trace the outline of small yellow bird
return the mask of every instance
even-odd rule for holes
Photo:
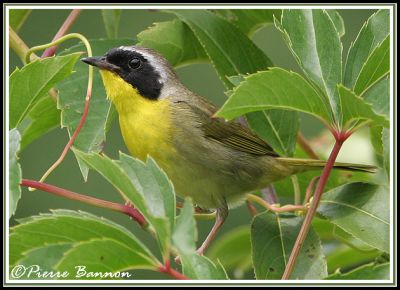
[[[264,141],[238,122],[227,122],[222,119],[212,117],[217,110],[215,106],[185,87],[179,80],[174,70],[165,58],[153,50],[137,46],[123,46],[109,50],[103,57],[89,57],[81,60],[99,68],[108,97],[114,104],[119,114],[119,123],[124,140],[131,154],[143,160],[150,154],[163,169],[173,182],[177,194],[182,197],[189,195],[199,207],[206,209],[216,209],[217,217],[214,225],[207,238],[198,250],[198,254],[203,254],[228,215],[228,208],[244,199],[246,194],[266,187],[273,182],[303,171],[320,169],[325,165],[324,161],[308,159],[282,158]],[[373,166],[355,164],[337,163],[335,168],[372,172]]]

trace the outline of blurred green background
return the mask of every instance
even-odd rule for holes
[[[11,219],[10,224],[15,225],[16,219],[46,212],[50,209],[65,208],[86,211],[112,219],[130,229],[152,249],[158,248],[153,239],[125,216],[51,195],[40,191],[30,192],[24,187],[22,196],[15,216]],[[84,182],[74,156],[70,152],[62,165],[47,179],[48,183],[84,194],[91,195],[113,201],[122,202],[119,194],[100,176],[94,172],[90,171],[88,182]],[[59,155],[68,139],[68,135],[65,129],[57,129],[30,144],[20,155],[20,160],[24,178],[38,179],[54,161]],[[51,40],[71,10],[48,10],[38,9],[33,11],[19,32],[20,37],[30,46],[46,43]],[[225,101],[224,87],[210,64],[197,64],[181,68],[177,71],[181,80],[188,88],[209,99],[217,105],[221,105]],[[258,46],[266,52],[275,65],[300,72],[299,68],[283,41],[279,32],[271,25],[256,32],[253,39]],[[124,10],[122,13],[118,36],[132,38],[132,45],[138,33],[154,23],[174,19],[173,15],[157,11],[143,10]],[[100,10],[84,10],[72,28],[70,32],[78,32],[90,39],[105,38],[106,35]],[[374,10],[339,10],[344,20],[346,32],[342,39],[344,45],[343,50],[343,55],[347,55],[347,51],[350,44],[355,38],[363,22],[374,12]],[[351,138],[357,142],[358,155],[355,153],[354,143],[348,142],[343,151],[340,159],[350,162],[359,162],[357,155],[365,162],[373,162],[373,156],[365,156],[371,152],[367,132],[363,131]],[[231,212],[219,235],[241,225],[249,225],[251,217],[246,207],[242,205]],[[122,140],[117,121],[107,137],[105,152],[110,156],[116,158],[119,151],[128,152]],[[312,118],[302,116],[301,131],[310,138],[319,134],[322,126]],[[169,278],[164,275],[147,271],[134,271],[134,279],[146,279]],[[198,221],[199,241],[203,240],[211,228],[213,221]],[[10,72],[23,64],[12,51],[10,57]],[[76,44],[72,41],[62,45],[66,47]],[[253,273],[247,273],[243,278],[252,278]],[[329,146],[322,151],[329,152]]]

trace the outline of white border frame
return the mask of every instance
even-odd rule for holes
[[[5,283],[10,284],[117,284],[124,284],[128,285],[137,284],[147,284],[152,285],[165,284],[259,284],[267,285],[272,284],[352,284],[393,284],[395,280],[393,271],[394,267],[394,258],[391,254],[390,265],[390,280],[286,280],[186,280],[108,280],[104,281],[100,280],[10,280],[9,273],[9,224],[8,220],[9,212],[9,190],[7,186],[5,193],[6,194],[5,231],[5,257],[5,274],[6,278]],[[6,73],[5,78],[7,90],[6,93],[6,119],[5,126],[6,130],[5,149],[6,165],[5,180],[9,181],[9,152],[8,148],[9,142],[9,109],[9,60],[9,9],[71,9],[75,8],[86,9],[112,9],[116,8],[123,9],[163,9],[167,7],[170,9],[184,9],[188,8],[193,9],[231,9],[235,8],[246,9],[283,9],[287,8],[296,9],[302,9],[306,8],[317,9],[338,9],[338,5],[267,5],[226,5],[222,4],[218,5],[167,5],[127,5],[52,5],[42,5],[39,3],[36,5],[20,5],[6,4],[5,10],[6,16],[5,21],[6,25],[5,30],[5,67]],[[395,135],[397,135],[397,125],[394,121],[394,111],[396,106],[392,106],[394,103],[394,73],[390,73],[390,122],[391,126],[390,131],[390,207],[390,251],[392,255],[394,248],[393,242],[394,192],[394,148],[393,144]],[[390,9],[390,71],[394,72],[394,44],[397,43],[397,35],[393,34],[394,11],[393,6],[385,5],[367,5],[363,6],[349,5],[341,4],[340,9]]]

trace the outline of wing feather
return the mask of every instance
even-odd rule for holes
[[[254,134],[247,128],[236,122],[227,122],[221,119],[217,118],[209,118],[209,120],[204,123],[202,127],[205,135],[233,148],[241,151],[256,155],[262,155],[279,156],[266,142]]]
[[[190,102],[181,99],[174,102],[178,105],[189,107],[199,120],[200,127],[204,133],[204,136],[220,142],[225,145],[237,150],[255,155],[260,155],[279,156],[267,143],[252,132],[248,128],[237,122],[231,121],[228,122],[220,118],[213,118],[212,115],[216,112],[216,108],[213,105],[202,98],[198,97],[196,98],[192,97]]]

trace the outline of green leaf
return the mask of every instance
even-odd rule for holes
[[[335,247],[331,252],[326,253],[326,257],[328,266],[328,272],[331,273],[340,268],[345,269],[353,268],[355,265],[359,265],[371,262],[380,254],[377,250],[373,251],[363,251],[363,252],[353,248],[343,245],[338,246],[340,247]]]
[[[334,9],[330,9],[326,10],[327,13],[331,19],[339,35],[339,37],[342,37],[345,33],[345,28],[343,19],[338,11]]]
[[[344,71],[344,85],[350,88],[353,88],[360,73],[363,67],[370,55],[381,42],[389,35],[390,29],[390,9],[382,9],[372,15],[364,24],[355,40],[350,46]]]
[[[388,35],[383,42],[377,46],[373,52],[372,52],[362,68],[354,86],[354,90],[357,94],[361,94],[370,86],[384,76],[389,73],[390,67],[390,39]]]
[[[197,239],[197,230],[196,223],[193,217],[194,213],[193,204],[190,198],[186,198],[180,214],[177,218],[176,223],[172,237],[173,245],[178,249],[180,253],[186,254],[190,254],[194,252],[196,248],[195,243]]]
[[[274,20],[274,16],[279,18],[281,14],[282,9],[217,9],[212,11],[222,17],[239,28],[243,33],[250,36],[254,34],[257,30],[268,24],[273,24]]]
[[[106,133],[105,129],[107,122],[110,123],[108,114],[110,111],[111,102],[107,99],[103,84],[99,73],[95,70],[94,74],[92,94],[89,112],[84,125],[74,143],[74,147],[85,152],[101,152],[106,138]],[[88,79],[88,65],[82,62],[78,62],[75,68],[76,72],[73,76],[62,82],[56,87],[59,89],[58,108],[62,110],[61,117],[61,123],[62,127],[67,127],[69,135],[70,136],[74,133],[76,128],[79,123],[83,113]],[[123,45],[132,45],[134,40],[124,39],[116,40],[92,40],[90,41],[94,55],[103,55],[111,48]],[[78,51],[85,51],[85,47],[82,43],[64,51],[63,54],[67,54]],[[88,171],[88,167],[77,158],[80,169],[85,180],[87,179]]]
[[[371,120],[375,122],[375,124],[380,125],[387,127],[389,126],[389,120],[385,117],[381,115],[377,115],[372,109],[371,105],[366,103],[363,99],[359,97],[353,92],[347,88],[341,85],[338,85],[338,89],[340,96],[341,101],[342,121],[343,127],[350,126],[350,123],[359,120]]]
[[[246,118],[250,127],[263,139],[279,154],[283,156],[293,156],[296,147],[297,135],[300,125],[298,113],[285,110],[272,110],[266,110],[259,112],[253,112],[246,114]]]
[[[322,243],[333,240],[334,238],[334,234],[336,226],[329,222],[328,220],[324,219],[314,218],[312,222],[312,224],[313,228],[321,240]]]
[[[22,176],[21,168],[18,162],[18,153],[20,149],[20,142],[21,138],[20,134],[17,129],[13,129],[9,131],[9,164],[10,168],[9,173],[9,219],[15,213],[19,199],[21,198],[21,191],[20,184]]]
[[[92,153],[85,153],[74,148],[73,149],[75,155],[84,162],[91,168],[95,170],[99,173],[124,195],[122,196],[129,199],[136,208],[145,216],[149,216],[147,208],[145,202],[144,198],[140,192],[136,189],[131,180],[129,176],[117,161],[101,155]]]
[[[390,82],[389,75],[382,78],[376,83],[368,88],[366,92],[363,94],[363,98],[367,103],[371,104],[374,112],[381,115],[385,115],[389,120],[390,108]],[[374,148],[376,153],[383,156],[384,149],[383,148],[383,130],[384,130],[382,126],[371,126],[370,128],[371,142]]]
[[[101,12],[102,12],[102,16],[108,38],[111,39],[116,39],[118,35],[118,31],[120,20],[121,13],[121,9],[102,9]]]
[[[250,230],[248,226],[236,228],[227,233],[226,233],[214,242],[213,243],[208,251],[208,257],[214,261],[219,261],[228,271],[232,271],[234,274],[236,279],[242,278],[244,272],[248,271],[251,267],[252,263],[251,258],[251,251]]]
[[[160,53],[175,67],[183,66],[188,64],[208,61],[208,58],[203,48],[189,27],[184,23],[178,19],[173,19],[175,20],[165,22],[157,23],[137,35],[139,45],[154,49]]]
[[[241,74],[238,75],[230,76],[229,75],[228,79],[232,84],[234,86],[238,86],[241,82],[245,80],[245,75]]]
[[[64,272],[74,273],[74,277],[68,277],[67,279],[117,279],[123,276],[116,275],[114,277],[111,273],[120,272],[125,272],[134,269],[150,269],[155,270],[156,266],[156,262],[144,254],[143,250],[134,246],[128,246],[114,239],[106,238],[98,238],[75,243],[71,249],[65,252],[63,257],[55,267],[57,271]],[[104,276],[90,274],[90,272],[95,273],[102,273]]]
[[[314,218],[312,225],[320,238],[324,246],[324,253],[326,257],[328,268],[328,273],[332,273],[339,268],[344,269],[352,269],[355,265],[359,265],[371,262],[380,256],[381,252],[371,247],[343,230],[330,222],[329,220],[317,218]]]
[[[9,12],[9,25],[13,28],[15,32],[18,32],[28,17],[32,11],[31,9],[10,9]]]
[[[190,254],[181,256],[181,261],[183,265],[183,273],[186,277],[197,280],[225,280],[229,279],[222,265],[220,264],[214,264],[208,257],[198,255],[197,253]]]
[[[383,155],[383,148],[382,139],[383,127],[381,126],[370,126],[370,140],[373,147],[375,151],[375,153],[381,156]]]
[[[16,127],[27,115],[40,98],[44,96],[49,90],[52,87],[62,80],[69,76],[72,72],[72,70],[80,55],[80,53],[75,53],[70,55],[53,57],[34,61],[20,69],[17,68],[10,76],[10,100],[9,107],[10,113],[9,117],[10,125],[9,123],[10,128]]]
[[[192,279],[203,280],[228,279],[227,274],[221,264],[215,264],[210,260],[207,257],[198,255],[195,250],[195,242],[197,239],[197,229],[193,214],[194,214],[193,205],[191,199],[187,198],[182,209],[180,214],[177,218],[172,240],[174,245],[178,251],[182,265],[184,275]]]
[[[231,88],[232,84],[227,77],[233,75],[244,74],[266,69],[273,64],[266,55],[244,34],[236,27],[222,18],[215,15],[209,11],[197,10],[176,10],[171,12],[178,16],[180,20],[187,24],[203,47],[215,68],[220,78],[227,88]]]
[[[231,119],[249,112],[274,108],[299,111],[307,113],[323,120],[330,120],[329,114],[326,108],[325,101],[314,89],[311,85],[298,74],[293,72],[290,72],[280,68],[271,68],[270,70],[256,73],[246,77],[244,82],[235,88],[230,98],[217,113],[217,116],[223,117]]]
[[[334,274],[327,277],[327,280],[390,280],[390,264],[388,263],[377,265],[372,263],[370,264],[364,265],[353,270],[347,273],[342,273],[338,272]]]
[[[374,112],[381,115],[384,115],[389,118],[390,110],[390,82],[389,75],[385,76],[387,77],[382,78],[376,83],[367,90],[362,96],[365,101],[366,102],[372,105]]]
[[[21,133],[22,137],[21,142],[21,151],[29,144],[38,138],[47,133],[53,129],[60,126],[60,110],[58,110],[55,102],[50,95],[45,95],[36,103],[28,114],[26,118],[18,125],[18,129]]]
[[[365,183],[352,183],[341,186],[327,192],[323,195],[317,212],[336,225],[356,238],[373,247],[385,252],[389,252],[389,234],[390,230],[389,215],[389,189],[385,186],[381,186]]]
[[[328,220],[326,220],[327,222],[332,224],[333,228],[333,238],[345,245],[349,247],[351,247],[356,250],[368,252],[370,251],[375,253],[375,257],[381,254],[378,250],[374,248],[360,240],[356,238],[352,235],[339,227],[333,224]]]
[[[73,148],[74,154],[90,167],[98,172],[116,188],[122,194],[124,198],[130,201],[143,215],[156,232],[161,250],[165,258],[169,255],[171,228],[173,224],[172,217],[175,213],[175,198],[172,190],[172,186],[167,177],[152,160],[148,160],[146,165],[141,160],[133,158],[121,153],[120,160],[113,160],[107,157],[92,153],[88,154]]]
[[[251,231],[252,253],[253,262],[255,273],[257,279],[281,279],[287,262],[300,229],[303,222],[303,218],[293,216],[277,215],[270,212],[265,212],[256,216],[252,222]],[[312,228],[311,228],[303,245],[300,251],[297,262],[290,278],[291,279],[321,279],[327,276],[327,267],[325,259],[323,255],[320,240]]]
[[[54,244],[46,245],[42,247],[34,248],[24,253],[24,257],[18,261],[18,265],[23,265],[27,267],[34,265],[40,266],[41,271],[42,273],[46,271],[50,272],[54,269],[59,260],[63,257],[64,253],[72,247],[72,243],[61,243],[59,244]],[[34,279],[43,280],[43,277],[38,276],[36,272],[30,273],[30,271],[26,271],[23,276],[17,278],[20,279]],[[45,279],[51,279],[50,277]],[[46,257],[45,259],[42,257]]]
[[[177,15],[179,19],[187,24],[204,49],[215,68],[220,78],[227,88],[231,89],[233,85],[228,76],[242,75],[266,69],[273,64],[268,57],[242,32],[234,25],[208,11],[194,11],[180,10],[172,12]],[[272,115],[268,113],[257,112],[253,114],[253,119],[257,117],[257,122],[249,122],[250,127],[257,133],[265,137],[273,136],[275,138],[281,138],[284,146],[288,149],[285,155],[291,155],[290,150],[293,144],[290,138],[294,135],[297,135],[298,126],[295,125],[285,132],[285,136],[276,136],[281,133],[277,127],[281,114]],[[229,10],[240,18],[239,22],[248,28],[254,27],[264,16],[267,22],[268,17],[272,19],[273,10]],[[288,120],[296,120],[296,113],[290,112],[285,112],[288,116]],[[256,21],[250,24],[249,19]]]
[[[315,9],[311,10],[289,9],[285,9],[282,13],[280,24],[276,22],[277,27],[283,34],[289,48],[292,52],[300,66],[309,79],[313,81],[328,97],[329,103],[335,119],[339,119],[340,113],[340,102],[339,95],[336,88],[337,84],[341,83],[342,77],[342,46],[340,39],[333,22],[328,14],[325,10]]]
[[[120,152],[120,160],[118,163],[125,172],[137,190],[144,198],[150,214],[155,217],[166,217],[169,221],[172,230],[175,220],[175,212],[176,208],[175,199],[175,194],[173,186],[167,175],[156,163],[149,155],[146,163]]]
[[[53,210],[51,214],[43,214],[22,220],[20,224],[11,228],[10,237],[10,266],[18,264],[21,259],[23,259],[28,251],[62,243],[68,243],[72,245],[71,251],[82,243],[97,240],[111,240],[119,244],[124,247],[125,251],[118,253],[122,257],[130,251],[135,252],[143,258],[141,261],[144,268],[153,267],[157,266],[157,260],[143,244],[127,229],[117,224],[106,219],[97,217],[88,213],[65,210]],[[54,256],[42,256],[42,264],[47,266],[49,262],[54,263]],[[131,260],[132,265],[135,265],[135,260]],[[103,253],[98,247],[98,253]],[[65,252],[63,258],[68,257]],[[81,251],[81,255],[86,254]]]

